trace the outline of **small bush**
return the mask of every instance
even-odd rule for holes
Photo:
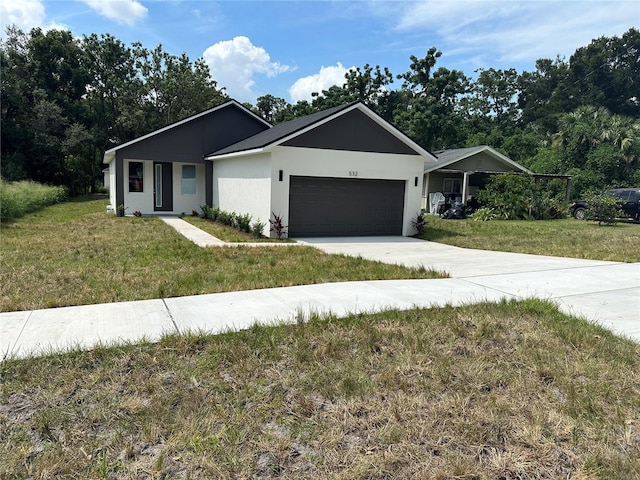
[[[22,181],[10,183],[0,179],[0,221],[10,221],[41,209],[47,206],[62,202],[68,200],[68,193],[66,187],[56,186],[47,186],[31,181]]]
[[[203,205],[201,208],[203,213],[202,216],[204,218],[213,221],[217,221],[219,215],[221,210],[218,208],[213,208],[206,205]]]
[[[604,194],[594,194],[586,196],[586,200],[589,206],[586,212],[585,220],[596,221],[600,224],[610,225],[616,223],[616,218],[623,216],[616,202],[615,198]]]
[[[484,207],[479,209],[474,213],[472,217],[474,221],[483,222],[494,220],[497,217],[491,208]]]
[[[282,217],[272,212],[273,219],[269,219],[270,227],[270,231],[275,233],[278,239],[282,239],[284,235],[286,235],[287,231],[287,227],[283,224]]]
[[[133,216],[136,217],[141,217],[142,215],[141,211],[137,210],[133,212]]]
[[[259,238],[263,237],[263,232],[266,225],[264,222],[256,221],[251,225],[251,233],[254,237]]]
[[[116,211],[116,215],[119,217],[124,217],[125,215],[126,209],[127,211],[128,207],[126,207],[122,204],[120,204],[119,206],[118,204]]]
[[[426,220],[422,212],[421,212],[419,213],[418,213],[415,219],[411,220],[411,224],[412,226],[416,231],[416,236],[417,236],[421,237],[424,233],[425,228],[427,224]]]
[[[234,226],[235,218],[235,212],[227,212],[223,210],[219,210],[217,216],[216,221],[224,225],[233,227]]]
[[[251,232],[251,222],[252,216],[249,214],[240,215],[242,214],[235,214],[235,220],[236,228],[244,232],[249,233]]]

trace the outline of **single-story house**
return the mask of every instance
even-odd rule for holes
[[[137,210],[144,214],[192,212],[204,204],[224,210],[247,214],[266,224],[264,234],[269,235],[269,220],[275,214],[282,218],[290,237],[361,235],[409,235],[413,233],[411,222],[420,211],[424,165],[436,162],[436,158],[360,102],[343,105],[284,123],[273,127],[234,100],[107,151],[104,161],[110,165],[111,202],[113,207],[124,205],[129,213]]]
[[[452,205],[456,203],[467,203],[477,195],[478,190],[482,189],[493,175],[511,172],[530,175],[535,179],[536,183],[544,179],[561,179],[566,182],[565,200],[569,202],[571,185],[571,176],[554,174],[538,174],[533,172],[502,154],[489,146],[484,145],[474,147],[444,150],[434,152],[436,162],[425,162],[424,169],[422,204],[422,209],[431,213],[436,213],[447,205]]]

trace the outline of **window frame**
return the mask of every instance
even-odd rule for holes
[[[128,193],[144,193],[144,179],[145,173],[144,162],[140,161],[128,161]]]
[[[181,167],[181,195],[186,196],[193,196],[197,195],[197,166],[194,164],[183,164]],[[193,168],[193,177],[185,177],[185,167],[189,167]],[[185,186],[191,186],[186,192]]]

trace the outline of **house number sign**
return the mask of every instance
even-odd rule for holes
[[[349,171],[348,173],[350,177],[357,177],[358,175],[358,171]]]

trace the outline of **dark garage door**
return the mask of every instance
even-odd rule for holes
[[[399,180],[384,180],[290,176],[289,223],[288,229],[290,237],[402,235],[405,181]]]

